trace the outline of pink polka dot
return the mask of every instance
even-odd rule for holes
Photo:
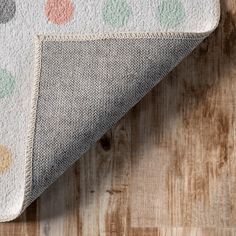
[[[74,11],[74,6],[71,0],[48,0],[45,7],[45,11],[46,15],[48,18],[48,20],[55,24],[61,25],[66,23],[70,21],[72,18]]]

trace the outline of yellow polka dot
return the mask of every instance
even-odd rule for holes
[[[0,174],[6,171],[10,168],[12,161],[12,154],[10,150],[9,149],[2,145],[0,145]]]

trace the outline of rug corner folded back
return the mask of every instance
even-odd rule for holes
[[[79,4],[70,0],[60,1],[47,0],[36,3],[29,1],[0,0],[0,122],[1,126],[0,139],[0,221],[7,221],[15,219],[33,201],[61,175],[107,131],[117,122],[184,58],[216,28],[219,22],[220,14],[219,1],[211,0],[192,0],[188,1],[174,0],[168,1],[162,0],[143,3],[132,0],[104,0],[91,4],[84,0]]]

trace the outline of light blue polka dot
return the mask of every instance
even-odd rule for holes
[[[6,70],[0,69],[0,99],[7,97],[11,95],[14,89],[15,85],[15,78],[8,72]]]
[[[168,29],[173,29],[184,22],[186,15],[184,6],[180,0],[161,0],[157,10],[157,18],[163,28]]]
[[[127,0],[107,0],[104,6],[103,11],[103,18],[106,24],[107,24],[115,28],[119,28],[124,26],[127,25],[127,24],[132,12],[130,7],[126,1]]]

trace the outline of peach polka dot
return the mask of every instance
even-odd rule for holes
[[[48,0],[46,4],[45,9],[46,16],[47,16],[49,21],[55,24],[60,25],[64,24],[70,21],[72,18],[74,11],[74,6],[71,0]]]
[[[2,145],[0,145],[0,174],[6,171],[10,168],[12,161],[12,154],[10,150],[6,147]]]

